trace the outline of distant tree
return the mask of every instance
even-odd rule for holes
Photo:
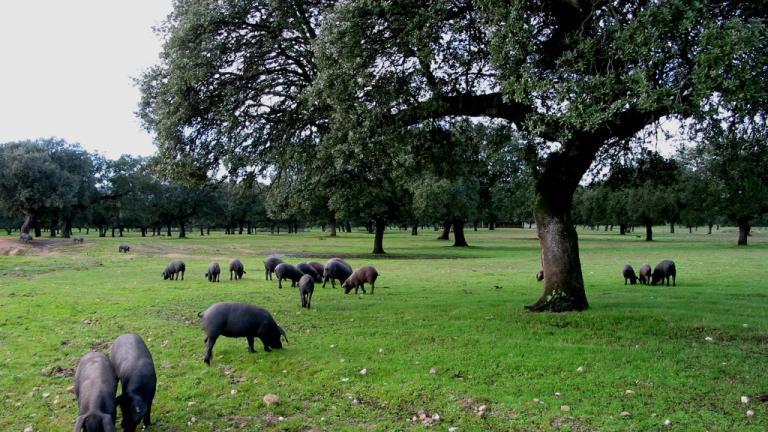
[[[467,220],[471,220],[477,212],[479,184],[478,180],[473,178],[461,178],[451,179],[439,178],[427,175],[412,184],[413,198],[413,209],[418,219],[424,221],[448,221],[454,228],[454,246],[468,246],[464,234],[464,226]]]
[[[66,238],[70,235],[73,218],[88,206],[94,193],[94,169],[90,155],[78,147],[57,139],[15,142],[0,145],[0,202],[8,212],[19,214],[23,217],[21,232],[28,234],[32,219],[45,217],[51,221],[51,235],[55,236],[59,219],[63,219],[64,225],[63,233]]]
[[[732,115],[719,117],[719,121],[711,121],[702,132],[702,139],[697,150],[697,154],[705,171],[716,183],[719,196],[720,212],[730,220],[736,223],[739,229],[737,245],[747,245],[752,221],[760,218],[768,212],[768,146],[768,128],[765,117],[761,116],[747,117]]]

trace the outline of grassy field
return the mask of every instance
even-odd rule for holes
[[[734,230],[724,229],[709,237],[705,232],[665,234],[658,229],[653,243],[611,232],[581,231],[582,264],[591,308],[583,313],[530,314],[522,308],[536,299],[542,287],[533,278],[539,267],[538,245],[533,230],[468,231],[469,248],[455,249],[428,230],[413,238],[407,232],[389,231],[385,237],[386,258],[371,257],[372,237],[362,232],[330,238],[317,231],[298,234],[192,237],[188,239],[141,238],[132,233],[125,239],[87,237],[84,246],[59,241],[44,247],[18,249],[6,236],[0,266],[0,431],[70,430],[78,411],[74,394],[68,391],[79,356],[94,348],[106,352],[110,342],[123,332],[136,332],[145,339],[154,357],[160,383],[153,410],[154,431],[267,430],[271,431],[422,430],[603,430],[768,431],[768,410],[752,396],[768,393],[768,231],[755,231],[748,247],[736,248]],[[375,295],[345,295],[339,290],[316,288],[312,310],[301,310],[298,291],[264,279],[262,260],[270,253],[286,254],[290,263],[342,255],[355,267],[372,264],[381,272]],[[266,307],[289,335],[284,350],[248,354],[246,340],[219,338],[210,368],[203,363],[204,339],[197,315],[214,301],[246,301]],[[678,287],[624,286],[620,271],[627,261],[635,267],[672,258],[678,267]],[[248,272],[243,280],[208,283],[203,276],[211,259],[225,263],[232,256],[241,258]],[[187,268],[186,281],[163,281],[159,273],[172,258],[184,258]],[[429,428],[411,419],[421,410],[441,420]],[[267,408],[261,401],[265,393],[279,394],[282,403]],[[128,255],[116,253],[120,241],[133,247]],[[743,394],[754,398],[746,405],[739,400]]]

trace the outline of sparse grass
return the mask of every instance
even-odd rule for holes
[[[385,237],[386,258],[369,256],[373,238],[364,233],[342,234],[333,240],[316,231],[293,235],[215,236],[180,239],[129,237],[125,239],[86,237],[86,245],[54,244],[44,253],[28,249],[23,256],[0,256],[0,430],[70,430],[78,410],[73,394],[66,391],[73,379],[64,375],[91,348],[103,349],[120,334],[131,331],[143,336],[153,354],[160,381],[153,413],[154,431],[265,430],[426,430],[410,420],[421,408],[442,418],[431,430],[491,430],[660,430],[665,419],[672,419],[674,430],[768,431],[768,412],[760,402],[740,403],[740,396],[768,393],[768,234],[758,229],[746,248],[735,247],[735,231],[724,229],[709,237],[704,232],[665,234],[658,229],[655,242],[599,231],[581,232],[581,257],[591,308],[584,313],[530,314],[522,308],[536,299],[542,287],[533,278],[539,267],[538,243],[532,230],[467,231],[470,248],[457,249],[437,240],[430,229],[413,238],[407,232],[389,231]],[[372,263],[381,273],[375,296],[343,295],[340,290],[316,288],[312,311],[301,310],[298,291],[264,279],[262,261],[270,253],[301,255],[290,262],[343,254],[354,267]],[[266,307],[289,334],[285,350],[248,354],[245,339],[218,339],[211,368],[202,363],[204,344],[197,313],[222,300],[251,302]],[[620,273],[623,264],[654,263],[673,258],[678,267],[678,287],[624,286]],[[218,285],[203,279],[209,260],[218,259],[224,266],[230,257],[240,257],[248,271],[243,281],[229,281],[227,271]],[[175,256],[187,262],[186,281],[163,281],[159,272]],[[277,393],[283,402],[267,409],[261,401],[265,393]],[[118,255],[117,244],[129,242],[132,253]],[[486,417],[475,416],[476,407],[487,404]]]

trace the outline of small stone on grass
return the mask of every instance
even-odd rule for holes
[[[274,394],[267,394],[263,397],[263,401],[266,406],[276,405],[280,403],[280,399],[278,395]]]

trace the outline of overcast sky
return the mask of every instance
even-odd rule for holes
[[[171,0],[143,0],[121,1],[89,0],[1,0],[0,5],[0,142],[55,136],[115,158],[124,153],[148,155],[154,152],[151,136],[142,129],[135,115],[140,94],[131,81],[145,69],[157,61],[161,41],[152,31],[153,26],[160,23],[171,10]]]
[[[135,114],[140,95],[132,80],[148,67],[157,63],[161,40],[151,30],[171,12],[173,0],[134,0],[130,1],[88,0],[0,0],[0,142],[55,136],[115,159],[122,154],[149,155],[155,151],[151,136],[142,129]],[[662,153],[670,154],[674,145],[663,138],[657,142]]]

